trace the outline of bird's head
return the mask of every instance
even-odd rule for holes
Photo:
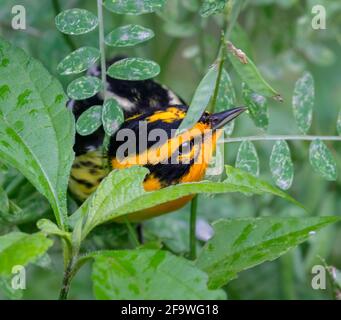
[[[214,152],[216,141],[221,132],[221,128],[242,113],[246,109],[241,107],[213,114],[205,112],[193,128],[181,133],[176,132],[187,113],[187,106],[176,105],[153,112],[136,115],[125,120],[117,132],[111,137],[108,152],[109,163],[112,169],[121,169],[137,165],[142,165],[149,169],[150,173],[146,178],[144,185],[146,190],[153,190],[177,183],[198,181],[203,178],[208,164]]]

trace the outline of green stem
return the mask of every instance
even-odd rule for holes
[[[191,260],[195,260],[196,258],[196,229],[197,211],[198,201],[198,197],[197,195],[192,199],[191,203],[190,218],[190,236],[189,240],[190,246],[190,251],[189,256]]]
[[[70,260],[64,272],[63,281],[62,280],[62,285],[59,296],[59,300],[67,300],[71,282],[75,274],[75,270],[74,267],[77,263],[77,255],[74,255]]]
[[[225,56],[223,52],[224,50],[222,47],[220,50],[218,61],[218,74],[215,86],[215,89],[213,94],[212,99],[208,108],[208,110],[210,113],[214,113],[216,105],[219,92],[219,90],[222,74],[223,69],[225,60]]]
[[[130,236],[134,246],[137,247],[141,244],[139,242],[135,231],[131,225],[131,224],[128,219],[125,219],[125,222]]]
[[[70,36],[66,34],[62,33],[63,38],[65,42],[72,51],[76,50],[77,48],[76,44],[74,42]],[[55,15],[57,15],[62,11],[61,8],[59,1],[60,0],[52,0],[52,4],[54,11]]]
[[[226,138],[220,143],[234,143],[246,141],[275,141],[280,140],[301,141],[313,141],[318,139],[322,141],[341,141],[341,136],[322,136],[300,135],[270,135],[268,136],[250,136],[234,138]]]
[[[97,0],[98,15],[99,25],[99,45],[101,56],[101,77],[103,86],[103,90],[102,92],[104,100],[106,99],[107,93],[106,69],[106,59],[105,50],[104,33],[104,29],[103,8],[103,1],[101,0]]]

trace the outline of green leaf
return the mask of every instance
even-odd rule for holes
[[[97,130],[102,124],[102,107],[101,105],[97,105],[91,107],[81,114],[81,115],[78,119],[76,125],[76,129],[79,135],[86,136],[91,134]]]
[[[337,131],[340,136],[341,134],[341,110],[340,110],[338,115],[337,124]]]
[[[315,95],[314,84],[314,79],[310,73],[306,72],[296,83],[295,86],[293,98],[293,110],[295,119],[299,129],[303,134],[307,133],[311,125],[312,121],[313,111]]]
[[[335,181],[337,178],[337,174],[336,163],[330,151],[322,141],[317,139],[312,142],[310,146],[309,155],[310,164],[311,164],[315,172],[319,173],[322,177],[329,181]]]
[[[250,173],[255,176],[259,176],[259,160],[257,152],[255,147],[253,143],[249,141],[243,141],[240,146],[238,150],[236,162],[236,168],[238,168]]]
[[[110,66],[107,73],[110,77],[123,80],[136,81],[142,80],[146,80],[157,76],[160,72],[160,66],[155,62],[150,60],[139,58],[126,58],[119,61]]]
[[[166,1],[167,0],[127,0],[123,1],[117,0],[105,0],[104,5],[107,9],[115,13],[120,14],[135,15],[139,15],[153,12],[157,10],[162,8]]]
[[[229,52],[228,56],[234,68],[242,80],[255,92],[263,96],[267,97],[271,97],[282,102],[282,98],[279,93],[272,88],[265,80],[260,73],[258,69],[251,59],[243,52],[241,52],[230,43],[228,44]],[[239,56],[237,56],[237,51],[238,53]]]
[[[236,277],[238,273],[249,268],[253,267],[266,261],[272,261],[307,239],[317,231],[326,226],[341,220],[337,217],[305,217],[299,218],[285,217],[264,217],[258,218],[219,220],[213,225],[215,233],[214,237],[208,241],[197,260],[196,265],[209,275],[209,288],[215,289],[221,287]]]
[[[18,289],[13,289],[12,286],[12,280],[13,274],[6,276],[1,276],[0,279],[0,293],[1,293],[7,298],[11,300],[18,300],[22,299],[24,290]]]
[[[243,88],[242,95],[243,93],[243,98],[249,111],[250,116],[257,127],[258,127],[264,130],[267,130],[269,123],[269,114],[268,109],[267,102],[266,98],[261,95],[258,94],[249,89],[249,88],[244,82],[243,84]]]
[[[96,77],[88,76],[84,76],[77,79],[76,79],[70,83],[67,89],[67,93],[70,98],[76,100],[81,100],[89,98],[93,96],[97,93],[103,89],[103,85],[100,79]]]
[[[42,233],[28,234],[17,232],[13,232],[6,235],[0,237],[0,275],[7,275],[11,274],[13,266],[20,265],[24,266],[29,263],[35,261],[39,257],[43,255],[52,244],[51,240],[46,238]]]
[[[223,12],[223,11],[228,0],[204,0],[200,10],[200,15],[203,17],[208,17],[211,15]]]
[[[180,184],[168,187],[152,192],[146,192],[143,187],[143,182],[148,171],[145,167],[132,167],[127,169],[112,171],[102,182],[94,194],[89,198],[83,204],[71,217],[70,223],[73,224],[81,217],[86,217],[83,232],[83,238],[96,226],[109,221],[116,220],[124,221],[127,219],[131,221],[139,221],[150,217],[142,212],[142,210],[186,196],[198,193],[219,193],[238,192],[252,194],[260,194],[269,193],[274,194],[294,203],[300,205],[292,198],[282,191],[262,181],[243,171],[227,166],[227,180],[220,182],[214,182],[206,181]]]
[[[215,65],[211,67],[200,83],[196,90],[193,98],[185,118],[181,123],[178,129],[178,132],[185,131],[191,128],[198,122],[209,103],[212,96],[214,92],[218,74],[217,66]]]
[[[192,262],[180,257],[178,257],[166,251],[141,249],[139,250],[110,251],[100,255],[96,255],[93,267],[92,279],[94,286],[94,292],[96,299],[115,299],[120,300],[141,299],[146,300],[201,299],[226,299],[226,294],[221,290],[208,290],[206,285],[207,279],[207,275],[202,271],[194,266]]]
[[[218,112],[228,110],[236,106],[236,95],[231,78],[227,71],[223,68],[220,81],[219,86],[218,94],[215,107],[215,111]],[[224,131],[227,135],[231,135],[234,129],[234,121],[230,121],[227,125],[224,126]]]
[[[9,200],[7,194],[4,189],[0,186],[0,214],[1,212],[6,214],[9,213]]]
[[[294,169],[292,161],[289,147],[286,141],[280,140],[274,144],[270,158],[270,169],[277,186],[284,190],[286,190],[290,188],[292,184],[294,176]]]
[[[67,239],[70,240],[70,235],[69,233],[62,230],[54,223],[51,221],[47,219],[41,219],[37,222],[37,226],[39,230],[48,235],[56,235]]]
[[[142,43],[151,39],[155,36],[153,30],[144,27],[139,25],[135,25],[129,24],[130,25],[123,26],[116,29],[109,33],[105,38],[105,42],[108,46],[117,47],[125,47],[134,46],[138,44]]]
[[[100,53],[98,49],[91,47],[83,47],[76,50],[63,59],[57,66],[57,71],[62,75],[78,74],[90,68],[100,57]]]
[[[98,24],[98,20],[96,16],[91,12],[87,10],[83,9],[73,8],[75,9],[69,9],[62,12],[57,15],[55,19],[56,28],[63,33],[71,35],[79,35],[84,34],[90,32],[96,28]]]
[[[226,169],[227,179],[224,181],[237,187],[250,188],[248,189],[253,190],[250,194],[266,194],[266,193],[275,195],[287,200],[304,209],[302,205],[286,193],[281,190],[262,180],[257,178],[253,175],[239,169],[230,166],[226,166],[227,170]]]
[[[103,106],[102,121],[105,132],[110,136],[113,135],[124,121],[124,114],[121,108],[117,102],[117,101],[113,99],[110,99],[105,102]]]
[[[0,153],[1,161],[18,169],[49,201],[56,215],[57,223],[61,226],[62,222],[66,216],[66,193],[70,170],[74,156],[72,148],[74,141],[74,122],[72,113],[66,107],[66,97],[59,82],[51,76],[41,64],[27,55],[23,50],[14,47],[0,38],[0,89],[1,94],[0,105]]]

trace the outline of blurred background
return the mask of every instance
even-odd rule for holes
[[[295,83],[305,70],[311,72],[315,80],[316,100],[313,123],[309,133],[313,135],[337,135],[336,124],[341,102],[341,2],[337,0],[253,0],[242,10],[230,40],[251,57],[269,83],[281,93],[284,99],[283,104],[269,99],[270,124],[266,134],[299,134],[292,113],[292,96]],[[221,14],[204,19],[198,14],[201,0],[169,0],[159,13],[139,16],[127,16],[104,12],[106,34],[116,27],[131,23],[137,23],[154,30],[156,37],[145,44],[129,49],[107,48],[107,56],[111,57],[120,54],[150,58],[161,65],[162,71],[158,80],[171,88],[189,103],[196,87],[217,55],[223,20]],[[263,264],[242,273],[225,288],[230,299],[330,299],[334,296],[332,290],[315,290],[311,288],[311,266],[322,263],[319,256],[325,259],[327,263],[341,270],[341,224],[322,230],[309,241],[275,261]],[[201,233],[205,233],[208,223],[221,218],[263,216],[341,215],[341,174],[336,182],[328,182],[313,172],[308,160],[309,142],[289,142],[295,169],[295,179],[289,193],[308,208],[308,213],[274,196],[248,197],[241,195],[199,196],[199,212]],[[66,86],[73,78],[59,76],[56,71],[57,65],[72,49],[54,25],[54,19],[59,9],[84,8],[96,13],[96,1],[92,0],[15,0],[0,0],[0,35],[12,43],[24,49],[39,61]],[[38,218],[52,216],[49,205],[19,173],[0,164],[0,184],[9,194],[16,214],[0,221],[0,235],[14,229],[30,232],[36,230],[35,223]],[[23,299],[55,299],[61,283],[62,263],[60,247],[56,244],[49,253],[28,268],[28,286],[23,295]],[[171,251],[185,255],[188,248],[188,225],[189,211],[187,207],[178,212],[148,221],[144,225],[146,238],[161,243]],[[108,225],[96,229],[85,245],[90,249],[129,248],[130,244],[125,227],[118,225]],[[70,299],[93,298],[90,277],[90,266],[86,265],[79,273],[72,283]],[[269,159],[273,142],[260,141],[255,143],[260,160],[260,176],[273,184],[269,168]],[[265,134],[245,115],[237,120],[233,137]],[[315,30],[311,29],[312,7],[317,4],[324,5],[327,13],[327,30]],[[20,3],[26,8],[27,31],[11,29],[12,7]],[[96,31],[72,39],[77,49],[82,46],[98,46],[98,35]],[[336,160],[339,173],[341,172],[341,142],[326,142]],[[225,162],[234,165],[239,144],[228,144],[225,149]],[[226,67],[232,78],[237,95],[238,104],[242,104],[240,80],[227,62]],[[0,283],[0,298],[16,298],[7,286]],[[70,208],[76,209],[76,205],[70,197]]]

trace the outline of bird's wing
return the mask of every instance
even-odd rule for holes
[[[115,98],[122,108],[126,119],[137,114],[148,112],[161,109],[171,105],[186,104],[180,97],[166,87],[152,80],[138,81],[129,81],[114,79],[108,76],[107,77],[109,96]],[[91,151],[96,150],[102,146],[104,137],[104,131],[102,126],[97,131],[90,135],[83,137],[77,134],[74,149],[77,156]],[[85,100],[78,101],[70,100],[68,106],[73,112],[76,119],[86,110],[92,106],[103,104],[103,98],[100,94]],[[99,66],[95,66],[88,71],[88,75],[101,77],[101,70]],[[107,63],[108,66],[115,62],[125,57],[116,57]]]

